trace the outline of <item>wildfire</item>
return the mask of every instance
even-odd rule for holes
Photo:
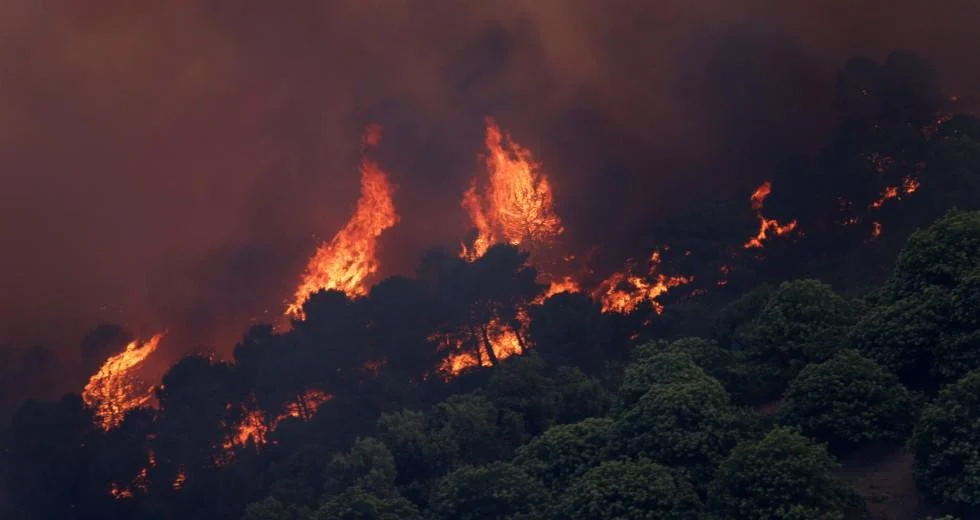
[[[107,359],[100,368],[89,380],[82,391],[82,397],[86,405],[95,408],[95,414],[99,419],[102,427],[107,430],[117,426],[128,411],[146,405],[152,397],[152,388],[138,378],[136,373],[145,360],[156,350],[164,334],[159,333],[143,344],[136,340],[127,345],[123,351]]]
[[[599,284],[593,295],[596,300],[601,302],[603,312],[629,313],[636,309],[642,302],[650,302],[658,314],[663,311],[663,306],[655,299],[668,292],[672,288],[692,282],[694,278],[682,276],[668,276],[658,271],[661,259],[659,251],[654,251],[649,261],[650,266],[647,275],[638,275],[634,273],[634,266],[628,265],[626,271],[619,273],[615,273]]]
[[[881,208],[886,201],[893,199],[900,200],[902,195],[909,195],[917,191],[920,186],[920,182],[914,177],[908,176],[903,179],[902,186],[888,186],[884,189],[879,198],[874,201],[870,204],[870,208],[875,209]]]
[[[519,333],[499,320],[495,319],[481,328],[480,337],[485,333],[485,338],[472,336],[468,338],[455,335],[445,335],[435,338],[443,344],[443,348],[450,350],[452,354],[445,359],[440,369],[445,374],[454,375],[466,369],[477,366],[493,366],[489,354],[485,353],[486,348],[485,341],[489,343],[496,358],[500,360],[522,352],[524,342]],[[526,312],[521,312],[518,317],[523,330],[529,321]],[[467,339],[478,343],[479,347],[474,349],[465,349],[464,344]]]
[[[503,133],[492,118],[486,118],[486,141],[487,153],[486,163],[489,183],[482,199],[478,193],[476,178],[464,194],[461,205],[468,213],[471,221],[478,234],[471,246],[463,245],[459,256],[472,261],[484,254],[491,245],[502,241],[514,245],[529,244],[549,244],[563,232],[562,222],[555,211],[551,185],[546,175],[540,172],[540,164],[535,162],[530,151],[523,148],[508,135]]]
[[[543,301],[557,294],[568,292],[576,293],[581,290],[580,284],[571,277],[567,276],[557,280],[552,280],[544,293],[539,298],[535,300],[535,303],[543,303]]]
[[[378,271],[379,265],[376,255],[378,237],[386,230],[394,226],[399,220],[392,198],[393,188],[389,183],[387,174],[373,161],[366,156],[366,151],[379,143],[381,136],[381,126],[373,125],[366,130],[362,140],[361,181],[361,194],[354,214],[344,227],[328,242],[321,244],[309,262],[302,281],[296,290],[294,302],[288,306],[286,314],[297,319],[303,319],[302,306],[311,295],[321,290],[337,289],[351,296],[364,296],[368,290],[363,281]]]
[[[269,433],[275,430],[281,421],[290,418],[298,418],[304,421],[311,420],[317,409],[333,397],[319,390],[308,390],[286,405],[285,411],[268,423],[263,412],[254,408],[244,408],[245,415],[232,436],[226,439],[223,445],[227,455],[237,446],[248,446],[250,442],[256,446],[267,445]]]
[[[769,238],[769,234],[772,233],[776,236],[780,236],[788,233],[797,228],[797,221],[793,220],[785,224],[781,224],[775,219],[767,219],[762,212],[765,200],[771,192],[772,187],[770,181],[766,181],[759,186],[751,196],[751,204],[760,222],[759,230],[756,235],[748,240],[742,247],[747,249],[763,247],[763,242]]]

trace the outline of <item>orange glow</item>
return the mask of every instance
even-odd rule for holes
[[[879,198],[874,201],[870,204],[870,208],[875,209],[881,208],[885,202],[892,199],[901,200],[901,195],[908,195],[916,192],[920,186],[920,181],[910,176],[906,176],[903,180],[902,186],[888,186],[884,189]]]
[[[138,340],[129,343],[123,351],[107,359],[96,373],[91,376],[82,393],[82,397],[86,405],[95,409],[95,414],[99,419],[102,427],[107,430],[117,426],[128,411],[146,405],[152,397],[152,388],[137,377],[137,372],[143,363],[158,347],[163,336],[161,332],[142,344]]]
[[[480,355],[478,356],[468,349],[461,348],[465,339],[456,335],[443,335],[445,336],[429,338],[439,340],[444,348],[453,353],[443,361],[440,371],[449,375],[455,375],[466,369],[477,366],[492,366],[489,356],[485,352],[486,346],[483,338],[471,337],[471,341],[477,341],[480,346]],[[495,319],[481,328],[481,336],[484,330],[486,337],[492,347],[494,354],[499,361],[522,352],[522,340],[512,328]],[[525,329],[528,322],[527,312],[519,312],[518,319],[522,325],[522,329]]]
[[[172,484],[172,490],[178,491],[182,489],[186,481],[186,474],[182,471],[178,473],[178,474]]]
[[[514,245],[551,244],[563,231],[562,223],[555,210],[551,185],[546,175],[540,172],[540,165],[535,162],[530,151],[523,148],[508,135],[503,133],[492,118],[486,118],[486,127],[487,167],[489,184],[482,199],[478,193],[476,179],[464,194],[461,205],[468,213],[471,221],[478,234],[472,245],[462,245],[460,256],[471,261],[482,256],[492,244],[504,242]]]
[[[268,434],[277,428],[280,422],[289,418],[298,418],[304,421],[311,420],[316,411],[321,405],[330,400],[333,397],[319,390],[308,390],[286,405],[285,410],[269,423],[261,410],[244,408],[245,415],[230,438],[226,439],[223,445],[226,453],[218,465],[223,465],[233,458],[232,451],[237,446],[241,447],[248,446],[250,442],[256,447],[268,444]]]
[[[252,410],[247,412],[239,426],[237,431],[231,441],[232,445],[246,446],[250,441],[257,445],[264,445],[268,439],[269,428],[266,423],[262,412],[258,410]]]
[[[628,265],[626,271],[619,273],[615,273],[599,284],[592,296],[602,304],[603,312],[629,313],[636,309],[642,302],[650,302],[658,314],[663,311],[663,306],[655,300],[672,288],[692,282],[694,277],[676,276],[668,276],[659,272],[660,252],[654,250],[649,262],[650,266],[646,275],[636,275],[632,265]]]
[[[882,226],[879,222],[875,221],[873,224],[872,234],[872,238],[878,238],[881,234],[882,230]]]
[[[306,421],[311,420],[320,406],[332,399],[332,396],[319,390],[308,390],[301,395],[294,401],[287,404],[285,412],[279,415],[272,423],[272,429],[275,429],[281,421],[290,418],[297,418]]]
[[[742,246],[747,249],[763,247],[763,242],[768,239],[771,233],[777,236],[785,235],[797,228],[797,221],[793,220],[785,224],[781,224],[775,219],[767,219],[762,212],[765,200],[771,192],[772,187],[770,181],[766,181],[755,190],[750,199],[752,208],[755,211],[760,223],[759,231]]]
[[[296,289],[294,301],[288,306],[286,314],[297,319],[303,319],[302,306],[311,295],[321,290],[340,290],[352,297],[365,295],[368,291],[364,281],[378,271],[379,263],[376,256],[378,237],[386,230],[394,226],[399,220],[392,198],[393,189],[388,180],[387,174],[373,161],[366,157],[367,149],[377,145],[381,136],[381,127],[373,125],[366,130],[362,141],[361,182],[361,194],[354,214],[344,227],[328,242],[321,244],[309,262],[301,283]]]
[[[570,277],[567,276],[559,280],[552,280],[544,293],[540,297],[536,299],[534,303],[540,303],[554,295],[567,292],[574,293],[580,292],[581,288],[579,283]]]

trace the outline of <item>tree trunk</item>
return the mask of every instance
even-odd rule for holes
[[[480,329],[482,335],[484,346],[487,352],[488,358],[492,366],[496,366],[499,361],[493,349],[493,346],[490,340],[486,326],[481,324]]]

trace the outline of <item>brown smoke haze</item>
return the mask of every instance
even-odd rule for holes
[[[358,143],[365,124],[378,121],[386,130],[377,158],[391,176],[401,222],[381,239],[382,274],[410,273],[423,251],[434,245],[454,245],[467,233],[468,221],[458,201],[479,167],[484,115],[492,115],[545,165],[572,242],[582,247],[597,245],[619,260],[655,244],[637,231],[694,202],[747,194],[781,161],[814,148],[832,121],[834,76],[848,58],[860,54],[880,59],[895,48],[916,51],[936,63],[947,93],[968,100],[980,90],[980,55],[974,45],[980,5],[976,0],[918,1],[545,0],[465,1],[349,0],[344,2],[232,0],[153,2],[69,0],[58,2],[4,2],[0,17],[0,340],[75,349],[84,332],[100,322],[124,323],[144,336],[169,326],[183,351],[205,346],[226,352],[251,320],[280,316],[306,261],[320,239],[328,238],[348,219],[358,195]]]

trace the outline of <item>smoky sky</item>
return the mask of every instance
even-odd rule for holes
[[[250,321],[277,317],[318,240],[329,238],[351,214],[358,195],[358,144],[363,126],[376,121],[386,129],[376,157],[396,185],[395,203],[402,221],[381,240],[382,274],[410,273],[424,250],[439,245],[454,247],[470,227],[458,200],[480,167],[484,116],[491,115],[542,162],[553,183],[571,248],[599,247],[609,259],[641,254],[656,243],[641,231],[691,205],[746,195],[783,161],[812,151],[833,122],[834,77],[848,57],[861,54],[880,59],[895,48],[916,51],[936,63],[947,92],[967,99],[980,89],[980,70],[973,32],[980,20],[980,5],[973,0],[844,2],[572,0],[423,2],[403,0],[311,1],[224,0],[167,2],[67,1],[59,2],[5,2],[0,12],[0,340],[75,348],[86,330],[102,322],[122,323],[145,336],[165,327],[178,332],[177,352],[212,347],[225,352]]]

